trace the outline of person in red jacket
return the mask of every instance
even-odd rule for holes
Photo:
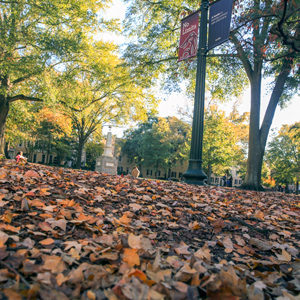
[[[23,152],[21,150],[17,155],[16,157],[17,163],[22,162],[20,163],[25,163],[26,165],[27,161],[27,158],[23,156]]]

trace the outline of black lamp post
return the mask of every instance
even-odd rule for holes
[[[204,180],[208,178],[202,169],[202,156],[203,136],[204,114],[205,86],[206,63],[207,41],[207,21],[209,2],[208,0],[203,0],[201,4],[200,36],[199,40],[199,44],[197,56],[197,66],[196,85],[195,92],[194,111],[193,118],[192,135],[190,155],[188,170],[183,174],[184,182],[190,184],[205,185]]]

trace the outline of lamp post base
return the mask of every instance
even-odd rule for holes
[[[184,183],[198,185],[202,185],[202,186],[206,185],[207,184],[203,181],[207,179],[207,175],[203,172],[202,167],[202,161],[192,160],[193,161],[190,160],[188,169],[183,175],[184,179]]]

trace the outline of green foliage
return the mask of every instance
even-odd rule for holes
[[[274,136],[268,146],[267,157],[267,161],[271,169],[271,175],[275,180],[277,185],[285,185],[293,183],[299,181],[300,171],[300,140],[296,137],[299,133],[299,122],[291,126],[284,125],[276,136]]]
[[[133,78],[128,68],[122,65],[122,61],[118,58],[116,46],[110,43],[104,43],[100,41],[93,43],[85,54],[85,60],[74,63],[70,63],[63,74],[58,73],[53,73],[53,83],[57,92],[57,96],[62,104],[61,108],[66,116],[72,120],[73,131],[76,136],[78,141],[77,154],[77,168],[81,167],[81,154],[85,144],[92,135],[100,134],[103,124],[109,124],[116,125],[145,119],[148,111],[155,110],[155,99],[146,87],[139,84],[139,78]]]
[[[6,124],[6,142],[11,145],[13,145],[22,141],[29,141],[33,142],[34,138],[31,133],[37,127],[38,121],[35,115],[36,111],[38,105],[34,105],[26,101],[22,101],[18,102],[13,102],[11,105]]]
[[[212,106],[206,110],[205,116],[204,127],[203,150],[203,156],[204,168],[209,168],[207,167],[211,165],[213,173],[217,175],[221,175],[228,168],[232,167],[233,165],[237,147],[235,146],[237,142],[233,133],[232,125],[225,116],[225,113],[218,110],[216,106]]]
[[[174,117],[162,118],[158,118],[150,116],[147,122],[141,123],[137,129],[125,131],[125,142],[122,148],[122,152],[128,156],[131,159],[135,160],[136,163],[146,167],[153,167],[157,170],[161,169],[165,171],[169,168],[176,166],[182,163],[183,161],[188,159],[190,139],[191,137],[191,130],[190,125]]]
[[[0,152],[4,152],[4,135],[6,119],[12,104],[18,100],[52,102],[57,100],[57,91],[51,83],[51,70],[63,71],[71,61],[82,61],[86,52],[91,46],[91,33],[99,33],[103,30],[110,30],[114,27],[119,30],[115,19],[109,22],[103,19],[102,13],[109,1],[92,0],[88,2],[80,0],[62,1],[53,0],[37,1],[5,1],[0,3],[0,117]],[[13,139],[13,130],[9,139]]]
[[[94,141],[88,141],[86,144],[85,148],[86,154],[86,168],[90,170],[95,170],[96,163],[96,159],[101,156],[104,150],[104,145],[105,144]]]
[[[221,175],[232,167],[237,167],[244,159],[244,154],[241,141],[241,136],[237,133],[243,131],[243,117],[237,115],[233,118],[233,112],[230,117],[226,117],[224,111],[220,111],[216,105],[209,105],[205,112],[204,128],[203,147],[203,167],[208,175],[208,183],[210,183],[210,178],[211,172],[217,175]]]

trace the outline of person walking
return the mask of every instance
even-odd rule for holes
[[[136,166],[135,166],[132,171],[131,174],[133,177],[138,178],[138,177],[140,173],[140,172]]]

